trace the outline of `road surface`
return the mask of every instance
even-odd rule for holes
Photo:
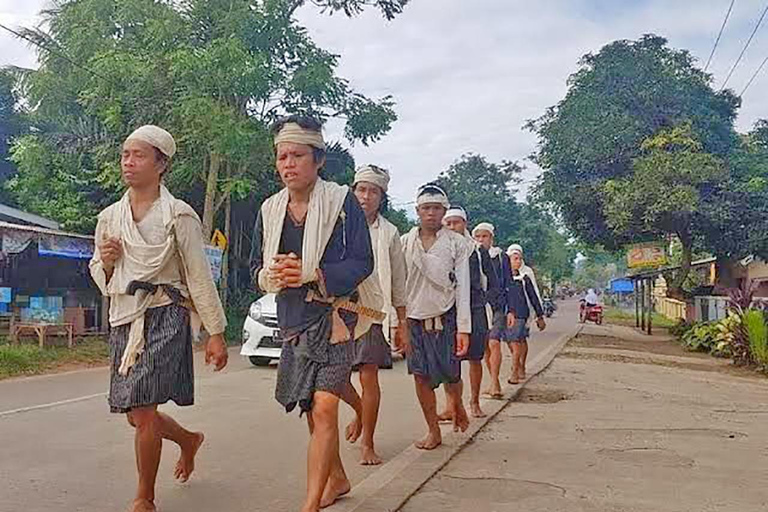
[[[0,464],[0,512],[41,512],[58,511],[99,512],[124,510],[132,499],[135,486],[133,432],[122,415],[109,414],[104,393],[109,382],[107,369],[97,369],[0,382],[0,439],[3,443]],[[197,370],[197,405],[191,408],[163,407],[187,427],[206,432],[206,442],[198,456],[197,470],[189,484],[176,484],[171,476],[179,449],[166,441],[158,482],[158,506],[161,511],[297,511],[304,494],[307,429],[296,413],[287,416],[273,398],[276,368],[256,368],[232,352],[228,369],[219,375],[201,366]],[[387,460],[396,456],[423,434],[425,427],[404,362],[398,362],[393,370],[381,372],[383,398],[376,449]],[[563,302],[544,333],[533,332],[530,357],[574,327],[577,304]],[[353,486],[375,473],[377,469],[357,465],[358,449],[343,442],[342,453]],[[342,406],[343,427],[352,415],[348,407]],[[506,359],[502,376],[508,377],[510,359]]]

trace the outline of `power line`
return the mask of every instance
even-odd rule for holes
[[[731,2],[728,10],[717,37],[710,55],[704,69],[705,73],[706,72],[712,60],[720,41],[725,28],[730,16],[736,0],[731,0]]]
[[[4,29],[15,36],[28,42],[39,48],[48,52],[68,62],[74,66],[86,71],[94,76],[103,80],[107,80],[106,78],[97,73],[85,66],[77,62],[62,52],[47,47],[21,33],[6,26],[0,23],[0,28]]]
[[[751,43],[754,37],[761,25],[765,17],[768,12],[768,2],[758,21],[758,22],[748,40],[741,53],[732,67],[725,80],[720,90],[722,91],[724,89],[736,68],[742,59],[747,50]]]
[[[742,98],[749,87],[750,87],[768,61],[768,57],[766,57],[762,62],[753,75],[742,91],[740,95]]]

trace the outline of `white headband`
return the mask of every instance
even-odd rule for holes
[[[492,223],[484,222],[480,222],[472,231],[472,235],[474,236],[480,231],[485,231],[489,232],[493,236],[495,236],[495,229]]]
[[[520,244],[513,244],[509,246],[507,250],[507,254],[511,256],[512,254],[516,252],[523,256],[523,250]]]
[[[155,125],[144,125],[137,129],[129,135],[126,141],[135,140],[144,142],[156,148],[169,158],[171,158],[175,155],[177,147],[175,142],[171,134],[165,130]]]
[[[430,192],[419,195],[416,202],[418,207],[425,204],[434,204],[436,203],[441,205],[447,209],[450,207],[450,204],[447,197],[444,193],[440,193],[436,191],[434,192]]]
[[[355,174],[354,180],[354,184],[361,182],[365,182],[373,184],[381,188],[385,193],[388,192],[388,187],[390,180],[389,172],[385,169],[380,168],[372,165],[367,165],[358,169]]]
[[[323,150],[327,149],[321,132],[302,128],[299,124],[290,122],[284,125],[274,139],[274,145],[276,146],[280,143],[288,142],[292,143],[308,145]]]
[[[444,217],[446,219],[453,217],[458,217],[467,222],[467,217],[466,213],[463,209],[459,208],[451,208],[447,210],[447,211]]]

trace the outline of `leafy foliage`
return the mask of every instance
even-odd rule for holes
[[[743,314],[743,323],[752,356],[757,363],[764,366],[768,366],[768,327],[766,323],[764,312],[754,309],[750,309]]]

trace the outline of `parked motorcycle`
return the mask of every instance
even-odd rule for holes
[[[548,318],[552,317],[556,309],[556,307],[553,300],[549,298],[544,298],[542,305],[544,312],[545,316]]]
[[[598,325],[601,325],[603,321],[603,307],[600,305],[587,305],[585,300],[582,299],[580,302],[580,317],[579,319],[580,323],[593,322]]]

